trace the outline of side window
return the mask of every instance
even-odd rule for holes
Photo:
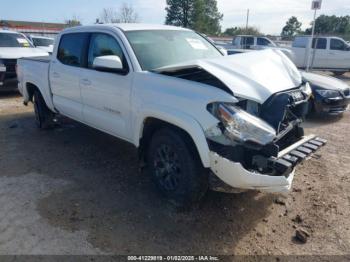
[[[327,39],[325,38],[315,38],[317,39],[313,39],[313,41],[312,48],[315,49],[326,49],[327,47]]]
[[[88,57],[88,67],[92,69],[93,62],[96,57],[114,55],[119,57],[123,63],[123,64],[124,69],[127,69],[127,63],[122,50],[119,44],[115,38],[109,35],[100,33],[97,33],[92,35],[90,42]]]
[[[57,59],[64,64],[72,66],[80,67],[84,67],[83,56],[83,52],[84,52],[88,37],[88,34],[84,33],[73,33],[71,34],[66,34],[62,36],[58,49]]]
[[[306,48],[307,42],[307,38],[305,37],[297,37],[293,42],[292,47],[297,48]]]
[[[344,42],[338,39],[331,39],[330,45],[330,49],[332,50],[336,50],[345,51],[347,46],[346,45]]]
[[[271,44],[271,43],[268,39],[259,37],[257,39],[257,45],[263,46],[267,46]]]
[[[254,46],[254,38],[252,37],[244,37],[243,36],[242,41],[243,48],[250,48],[253,44]]]

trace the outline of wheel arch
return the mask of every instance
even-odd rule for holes
[[[154,133],[162,128],[167,127],[176,129],[182,132],[189,140],[192,144],[201,161],[203,166],[207,168],[210,167],[209,150],[208,144],[204,134],[204,131],[196,120],[188,116],[182,116],[179,120],[179,117],[174,116],[156,115],[152,114],[143,117],[139,122],[137,130],[138,130],[135,135],[135,144],[139,151],[140,160],[144,160],[144,154],[146,151],[149,144],[151,138]]]
[[[51,111],[56,112],[55,108],[54,107],[50,90],[47,90],[40,88],[40,86],[34,82],[30,81],[29,81],[25,83],[23,93],[24,100],[24,104],[28,104],[28,102],[33,102],[33,97],[35,90],[39,91],[44,99],[45,102],[48,107]],[[48,93],[49,91],[49,95]]]

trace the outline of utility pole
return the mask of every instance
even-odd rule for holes
[[[308,53],[307,64],[306,71],[308,72],[310,69],[310,65],[312,52],[313,42],[315,32],[316,18],[317,14],[317,10],[321,9],[322,1],[323,0],[313,0],[312,5],[312,10],[314,10],[314,16],[312,30],[311,40],[310,41],[308,50],[307,55]]]
[[[249,23],[249,19],[250,11],[248,8],[247,10],[246,25],[246,34],[248,31]]]

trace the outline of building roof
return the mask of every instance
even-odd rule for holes
[[[0,20],[0,26],[5,27],[13,28],[17,28],[38,29],[43,29],[43,28],[47,29],[58,30],[62,30],[66,28],[67,26],[67,24],[61,23],[55,23],[35,22],[23,21],[5,20]]]

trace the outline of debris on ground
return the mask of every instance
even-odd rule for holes
[[[310,234],[306,229],[302,228],[298,228],[296,231],[295,235],[295,239],[300,242],[302,243],[306,243],[308,239],[310,236]]]

